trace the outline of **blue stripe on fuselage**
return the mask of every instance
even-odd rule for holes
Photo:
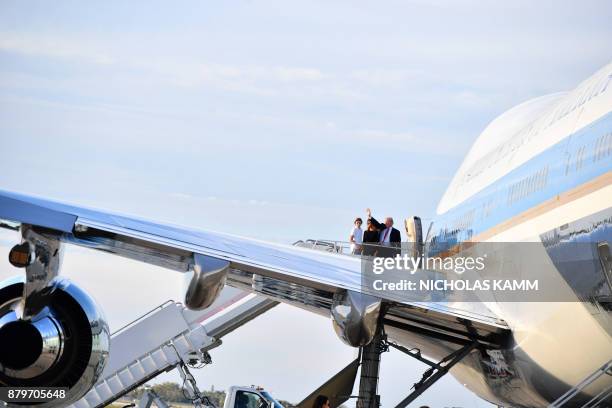
[[[555,196],[585,183],[612,170],[612,111],[601,118],[567,137],[531,159],[476,194],[461,204],[435,219],[428,240],[432,252],[444,251],[457,243],[469,240],[473,237]]]

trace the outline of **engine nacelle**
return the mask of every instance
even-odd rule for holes
[[[0,386],[27,387],[67,387],[66,398],[60,401],[40,403],[35,405],[42,407],[65,405],[76,401],[86,394],[100,376],[107,360],[110,341],[110,334],[108,326],[100,310],[89,295],[73,283],[65,279],[54,279],[45,290],[45,307],[30,319],[21,320],[19,310],[22,305],[24,279],[13,278],[0,283]],[[32,402],[22,405],[34,405]]]

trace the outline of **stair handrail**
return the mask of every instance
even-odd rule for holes
[[[140,316],[128,323],[111,333],[111,336],[113,336],[132,326],[138,322],[138,321],[142,320],[156,311],[165,307],[170,304],[172,304],[177,303],[173,300],[167,300],[164,302]]]

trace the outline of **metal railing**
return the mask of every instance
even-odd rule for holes
[[[146,312],[142,315],[133,320],[112,332],[111,335],[114,336],[128,328],[131,327],[156,311],[165,307],[170,304],[172,304],[177,303],[173,300],[168,300],[154,308]]]
[[[605,364],[599,368],[574,387],[564,394],[551,404],[548,408],[558,408],[568,406],[577,406],[570,401],[588,386],[604,375],[612,376],[612,359]],[[612,385],[609,385],[585,404],[581,405],[581,408],[586,408],[607,407],[608,399],[612,394]],[[607,405],[599,405],[603,403]]]
[[[298,240],[292,244],[295,246],[312,249],[327,252],[350,256],[375,255],[387,251],[391,248],[395,249],[399,252],[401,248],[399,247],[392,247],[375,243],[370,243],[354,244],[350,242],[344,241],[313,239],[307,239],[305,240]]]

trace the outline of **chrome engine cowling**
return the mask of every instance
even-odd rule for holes
[[[24,286],[24,279],[14,278],[0,283],[0,386],[11,387],[67,387],[66,397],[61,400],[36,404],[41,407],[64,406],[76,401],[86,394],[95,383],[101,374],[108,357],[110,334],[108,326],[100,310],[93,299],[85,292],[69,280],[56,278],[45,290],[45,307],[29,319],[22,320],[20,310]],[[34,405],[33,403],[15,404],[16,405]]]

